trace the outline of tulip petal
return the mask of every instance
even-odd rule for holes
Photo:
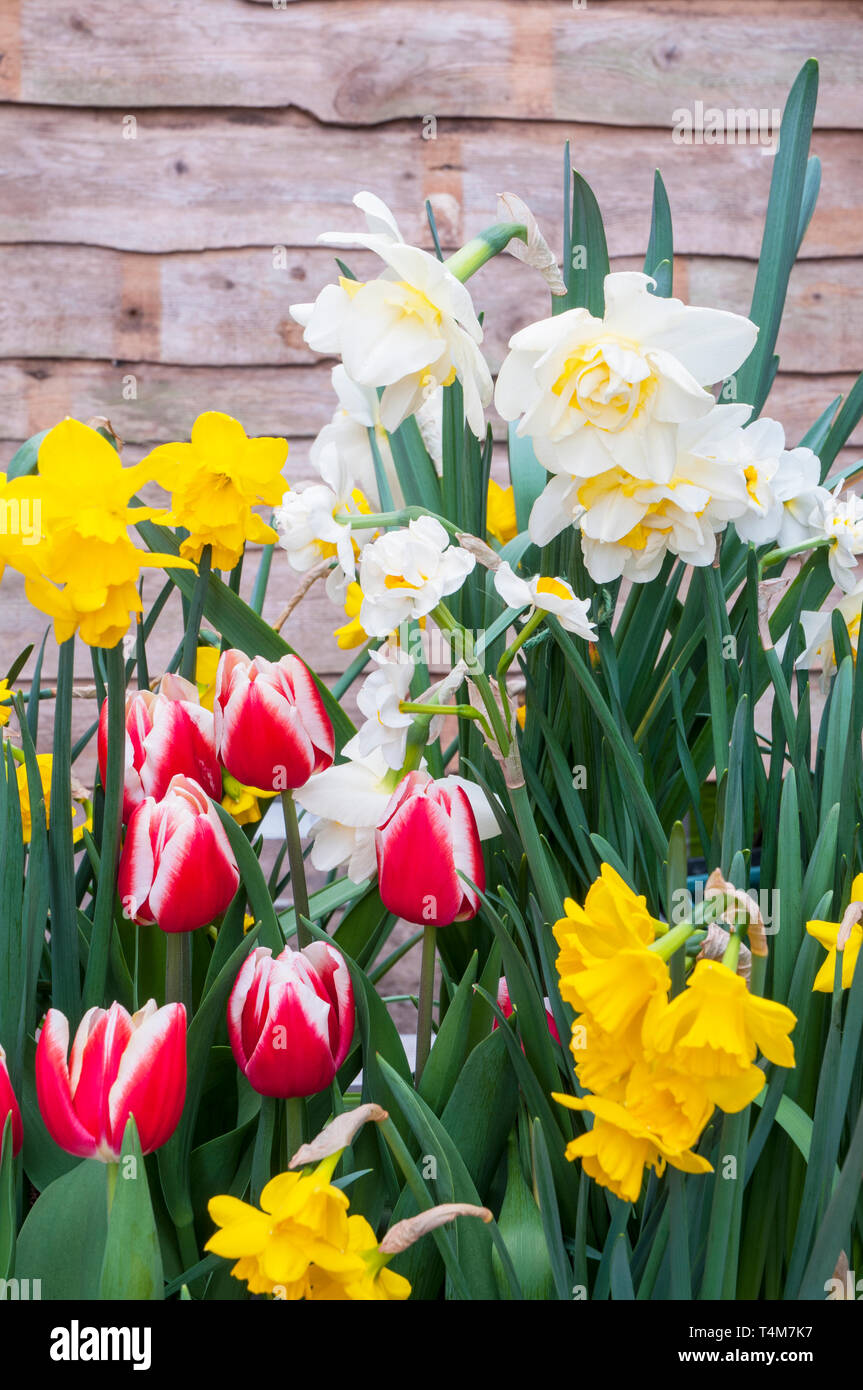
[[[186,1087],[186,1014],[183,1004],[171,1003],[156,1011],[136,1028],[124,1052],[108,1098],[108,1137],[117,1154],[121,1152],[124,1129],[130,1115],[134,1115],[143,1153],[148,1154],[166,1142],[172,1135],[179,1121],[185,1101]]]
[[[81,1157],[96,1157],[98,1143],[77,1116],[73,1106],[67,1062],[67,1054],[69,1043],[69,1022],[59,1010],[50,1009],[41,1030],[36,1049],[35,1072],[39,1110],[47,1129],[57,1144],[68,1152]]]

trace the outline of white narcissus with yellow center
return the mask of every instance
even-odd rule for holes
[[[348,584],[355,579],[355,553],[374,538],[372,531],[361,529],[353,534],[349,518],[372,512],[370,504],[348,470],[348,462],[331,441],[320,452],[317,464],[323,481],[286,492],[279,508],[273,513],[273,524],[278,533],[280,546],[286,551],[292,568],[302,574],[332,556],[338,560],[336,579],[329,592],[334,601],[342,601]]]
[[[822,687],[826,693],[836,669],[836,661],[832,627],[832,612],[837,611],[844,620],[848,631],[851,648],[856,661],[863,605],[863,584],[844,596],[833,608],[826,612],[804,610],[800,616],[806,647],[794,664],[800,669],[811,669],[820,665]],[[781,656],[787,642],[787,634],[777,646],[777,651]]]
[[[810,530],[807,523],[821,493],[819,460],[812,450],[804,446],[786,451],[784,429],[780,422],[762,416],[742,430],[738,439],[739,449],[737,456],[745,479],[748,510],[734,521],[740,538],[760,545],[774,540],[780,547],[792,545],[805,538]]]
[[[363,597],[358,621],[369,636],[386,636],[398,628],[404,620],[426,616],[443,598],[459,589],[475,564],[474,556],[458,545],[452,545],[446,529],[433,517],[423,516],[410,522],[408,526],[388,532],[364,548],[361,558],[359,582]]]
[[[596,630],[589,618],[590,602],[577,597],[569,584],[562,579],[537,576],[527,579],[517,576],[506,561],[494,573],[495,588],[509,607],[518,609],[530,606],[550,613],[558,618],[563,628],[587,640],[595,641],[597,636]]]
[[[858,558],[863,552],[863,498],[853,493],[840,494],[841,481],[834,492],[824,489],[819,490],[818,503],[812,518],[812,532],[816,538],[827,537],[831,543],[828,548],[828,560],[830,572],[836,585],[848,594],[856,588]]]
[[[301,821],[301,831],[312,836],[311,862],[316,869],[327,871],[345,865],[350,881],[362,884],[376,872],[375,829],[385,819],[393,794],[393,775],[379,747],[366,756],[357,756],[355,750],[349,761],[332,767],[312,777],[295,794],[295,800],[307,814]],[[482,841],[500,833],[497,821],[483,790],[466,779],[453,775],[438,780],[438,785],[460,787],[469,799]]]
[[[317,239],[327,245],[360,247],[375,252],[388,266],[380,278],[362,283],[343,276],[337,285],[327,285],[312,304],[291,305],[291,314],[304,328],[304,339],[315,351],[339,355],[350,378],[363,386],[383,388],[379,414],[385,430],[394,430],[403,420],[420,409],[437,388],[461,380],[467,421],[475,435],[482,437],[485,426],[483,410],[492,397],[492,376],[479,348],[483,335],[468,290],[434,255],[405,243],[392,213],[382,201],[369,192],[361,192],[352,201],[364,212],[369,229],[366,233],[325,233]]]
[[[599,320],[582,307],[529,325],[514,336],[497,381],[495,404],[505,420],[519,419],[518,435],[531,437],[538,460],[550,471],[588,479],[616,467],[642,480],[669,483],[676,461],[676,426],[707,414],[715,402],[707,387],[734,373],[753,349],[758,330],[748,319],[723,311],[684,305],[681,301],[651,294],[652,279],[637,272],[616,272],[604,277],[605,317]]]

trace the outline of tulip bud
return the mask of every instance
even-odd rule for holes
[[[234,1057],[250,1084],[261,1095],[289,1098],[312,1096],[329,1086],[347,1055],[353,1038],[355,1014],[351,978],[342,954],[326,942],[315,942],[296,953],[287,947],[274,959],[268,947],[257,947],[247,958],[238,974],[228,1005],[228,1031]]]
[[[196,686],[174,674],[165,674],[156,693],[145,689],[127,696],[125,708],[125,761],[123,821],[128,822],[135,808],[148,796],[161,800],[173,775],[180,774],[194,778],[210,797],[221,798],[221,770],[216,750],[213,714],[200,706]],[[101,707],[97,744],[99,768],[103,786],[106,778],[108,731],[108,699]]]
[[[456,784],[438,784],[425,772],[413,771],[400,783],[375,834],[380,896],[387,909],[413,923],[440,926],[473,918],[479,909],[479,895],[458,875],[462,871],[481,892],[485,889],[485,871],[476,819],[466,792]]]
[[[68,1063],[69,1024],[65,1014],[50,1008],[38,1039],[35,1068],[38,1104],[44,1123],[55,1142],[72,1155],[116,1163],[121,1156],[124,1131],[130,1116],[134,1116],[143,1154],[148,1154],[168,1141],[180,1120],[186,1094],[186,1013],[182,1004],[172,1003],[159,1009],[153,999],[132,1016],[116,1001],[108,1010],[93,1007],[84,1015],[75,1036]]]
[[[227,650],[221,657],[217,676],[214,708],[216,741],[220,756],[229,773],[245,786],[266,794],[302,787],[312,775],[328,768],[333,762],[335,747],[333,728],[311,674],[300,658],[289,654],[275,664],[260,657],[250,660],[237,650]]]
[[[11,1116],[11,1137],[13,1158],[18,1155],[23,1141],[23,1130],[20,1110],[13,1090],[6,1063],[6,1053],[0,1045],[0,1158],[2,1158],[2,1144],[3,1132],[7,1116]]]
[[[514,1011],[514,1007],[511,1001],[506,977],[502,977],[499,983],[497,995],[497,1006],[508,1020]],[[549,1031],[555,1041],[560,1042],[559,1034],[547,995],[544,1002]],[[497,1019],[494,1020],[493,1029],[498,1027]]]
[[[142,924],[156,924],[166,932],[190,931],[207,924],[226,909],[239,885],[239,872],[224,829],[212,805],[200,786],[188,776],[174,776],[160,802],[149,796],[132,814],[121,854],[118,877],[118,889],[125,915]]]

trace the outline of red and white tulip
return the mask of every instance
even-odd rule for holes
[[[118,890],[125,914],[140,924],[155,924],[168,933],[190,931],[210,923],[227,908],[239,885],[239,872],[226,833],[209,798],[195,780],[179,774],[173,778],[160,802],[149,796],[134,811],[129,823],[119,863]]]
[[[386,908],[413,923],[440,926],[473,918],[479,909],[479,897],[472,884],[481,892],[485,889],[485,871],[476,817],[467,793],[453,778],[435,782],[426,771],[413,771],[400,783],[375,834],[380,896]],[[470,883],[458,876],[465,873]]]
[[[8,1071],[5,1050],[0,1045],[0,1157],[2,1157],[2,1147],[3,1131],[7,1117],[11,1115],[11,1140],[13,1157],[19,1153],[23,1140],[23,1129],[20,1111]]]
[[[162,678],[157,692],[145,690],[127,695],[125,706],[125,761],[123,821],[127,823],[135,809],[148,795],[161,800],[173,775],[180,774],[194,778],[210,797],[221,798],[221,771],[216,749],[213,713],[200,705],[196,685],[170,672]],[[106,775],[108,732],[108,702],[106,698],[100,713],[97,745],[100,773],[104,785]]]
[[[301,787],[313,775],[332,765],[336,745],[332,725],[310,671],[298,657],[289,654],[275,664],[259,656],[250,661],[241,651],[231,649],[223,653],[218,669],[214,707],[216,741],[224,767],[242,784],[265,794]]]
[[[268,947],[257,947],[247,958],[238,975],[228,1005],[228,1033],[236,1062],[254,1089],[261,1095],[289,1098],[312,1096],[330,1085],[348,1053],[354,1033],[355,1011],[351,978],[344,958],[336,948],[324,942],[315,942],[296,953],[287,947],[274,959]]]
[[[172,1135],[182,1114],[186,1091],[186,1013],[182,1004],[172,1003],[159,1009],[153,999],[132,1016],[116,1001],[108,1010],[93,1008],[86,1012],[77,1030],[68,1059],[69,1022],[58,1009],[49,1010],[38,1039],[35,1067],[38,1105],[45,1124],[54,1141],[69,1153],[110,1163],[120,1160],[124,1131],[130,1116],[134,1116],[143,1154],[148,1154],[164,1144]]]

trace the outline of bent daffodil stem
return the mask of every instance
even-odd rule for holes
[[[281,796],[284,818],[290,873],[290,878],[297,929],[297,944],[299,950],[312,943],[311,935],[301,918],[308,919],[310,910],[296,806],[292,791],[288,789],[282,791]]]
[[[799,554],[806,553],[829,546],[833,543],[834,537],[828,536],[802,542],[782,549],[773,550],[764,555],[759,562],[759,577],[763,574],[764,570],[783,562],[787,559]]]
[[[469,705],[463,704],[438,704],[430,702],[408,701],[399,702],[399,712],[435,715],[454,715],[461,718],[472,718],[480,723],[487,737],[491,738],[491,731],[483,714]]]
[[[393,510],[387,510],[375,513],[350,514],[338,512],[334,514],[334,521],[356,530],[406,526],[411,521],[427,516],[439,522],[453,539],[457,538],[460,528],[445,517],[430,511],[424,506],[414,504]]]
[[[445,268],[458,279],[464,282],[488,261],[505,249],[508,244],[515,237],[527,243],[528,237],[526,225],[519,223],[507,222],[493,224],[468,242],[444,262]]]

